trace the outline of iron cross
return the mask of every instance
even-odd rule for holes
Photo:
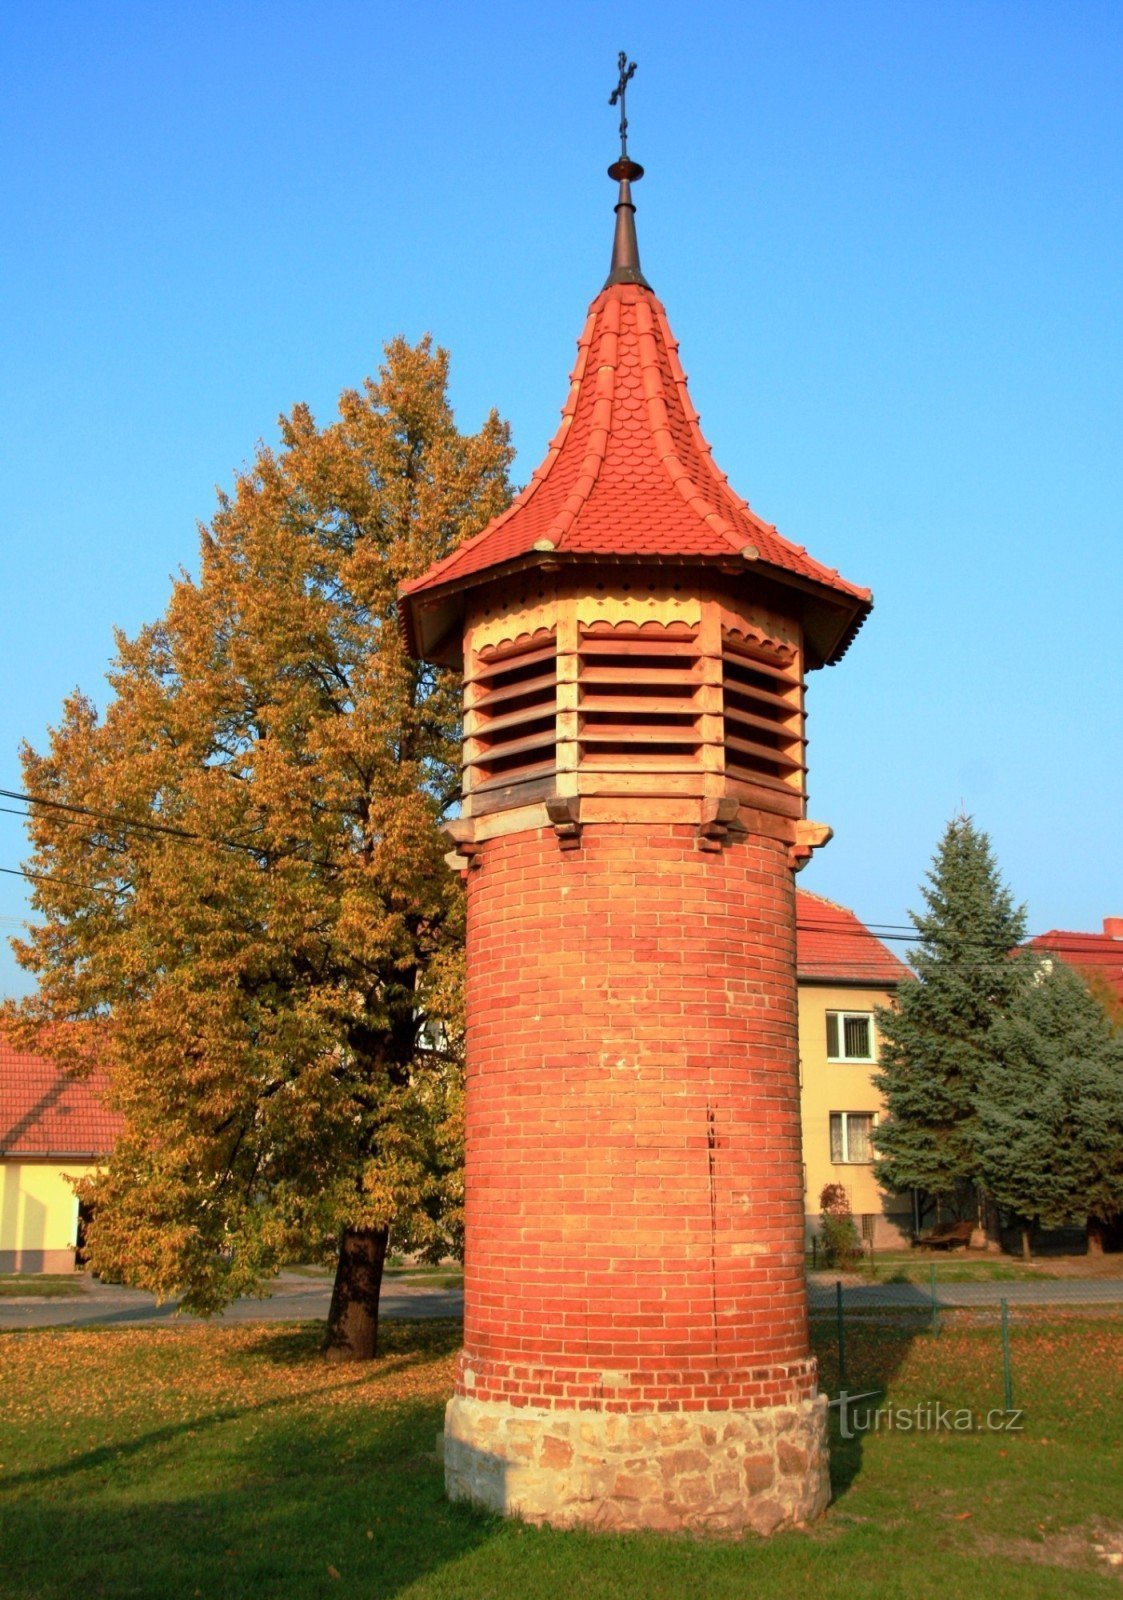
[[[613,106],[620,102],[620,123],[619,128],[621,143],[621,158],[627,160],[627,146],[626,87],[636,70],[636,62],[628,62],[626,52],[620,51],[618,58],[619,82],[610,97],[609,104]]]

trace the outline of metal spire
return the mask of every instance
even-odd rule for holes
[[[610,271],[605,287],[617,284],[636,284],[650,288],[641,270],[635,224],[635,207],[631,197],[630,183],[643,177],[644,168],[629,158],[627,150],[626,88],[636,70],[636,63],[628,61],[626,52],[621,51],[618,58],[618,82],[609,99],[610,106],[620,105],[620,128],[621,156],[608,170],[608,175],[619,182],[619,196],[615,207],[616,223]]]

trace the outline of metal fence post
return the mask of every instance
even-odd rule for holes
[[[836,1280],[836,1310],[839,1380],[840,1386],[846,1382],[846,1358],[844,1312],[843,1307],[843,1289],[841,1280]]]
[[[939,1305],[936,1281],[936,1267],[933,1261],[930,1266],[931,1325],[932,1331],[939,1331]]]
[[[1013,1396],[1012,1373],[1008,1317],[1008,1304],[1006,1298],[1001,1299],[1001,1339],[1003,1363],[1004,1401],[1006,1411],[1010,1413],[1013,1409]]]

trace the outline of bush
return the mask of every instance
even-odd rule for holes
[[[823,1188],[820,1198],[820,1237],[825,1265],[847,1270],[855,1267],[861,1259],[861,1248],[851,1212],[849,1200],[844,1187],[839,1184],[828,1184]]]

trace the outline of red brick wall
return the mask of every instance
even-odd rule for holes
[[[807,1346],[796,1018],[794,886],[782,844],[754,836],[714,853],[697,851],[688,825],[587,825],[579,850],[562,852],[551,829],[487,841],[479,868],[469,873],[466,1319],[458,1392],[516,1403],[620,1410],[720,1408],[777,1404],[810,1394],[815,1377]]]

